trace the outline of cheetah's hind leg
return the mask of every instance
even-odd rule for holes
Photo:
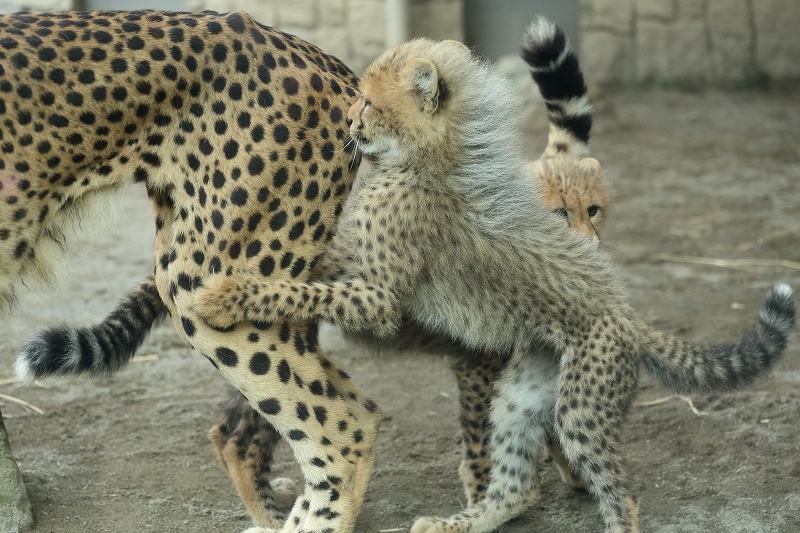
[[[297,496],[297,488],[293,480],[286,478],[269,479],[274,449],[281,438],[278,432],[261,416],[252,408],[246,399],[235,390],[226,404],[222,419],[212,427],[208,434],[220,462],[232,480],[238,493],[251,517],[258,528],[252,528],[248,531],[265,531],[269,529],[277,531],[282,528],[286,518],[282,511],[291,508]]]

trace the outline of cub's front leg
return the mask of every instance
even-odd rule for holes
[[[254,322],[274,322],[279,320],[310,321],[326,320],[349,330],[369,330],[378,336],[388,336],[396,331],[402,317],[395,292],[382,286],[370,284],[360,278],[328,284],[269,280],[249,275],[225,276],[210,277],[196,293],[194,310],[210,325],[223,328],[248,320]]]

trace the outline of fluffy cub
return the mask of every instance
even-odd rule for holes
[[[504,80],[457,42],[417,40],[389,49],[365,71],[360,84],[361,95],[349,112],[350,134],[376,169],[350,198],[345,233],[352,260],[342,277],[333,283],[277,281],[242,274],[215,276],[195,293],[195,310],[211,324],[219,328],[242,321],[327,320],[346,328],[391,335],[406,315],[477,350],[514,351],[513,363],[498,390],[500,400],[493,410],[492,477],[501,479],[480,503],[446,519],[422,518],[415,523],[411,531],[490,531],[529,505],[538,483],[535,464],[550,433],[560,442],[567,462],[581,475],[596,498],[608,532],[638,532],[638,502],[630,487],[618,447],[622,424],[636,392],[640,361],[651,367],[663,381],[683,390],[724,390],[747,384],[780,357],[794,323],[794,299],[790,287],[778,284],[769,295],[756,327],[735,344],[702,348],[650,330],[638,319],[628,304],[608,257],[593,243],[564,226],[563,220],[543,207],[524,169],[514,123],[519,110]]]

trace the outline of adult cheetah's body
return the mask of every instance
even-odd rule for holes
[[[247,324],[216,331],[201,323],[188,308],[193,292],[210,273],[249,271],[279,278],[305,279],[331,233],[354,174],[345,146],[345,115],[354,97],[355,76],[337,60],[297,38],[257,24],[244,13],[221,15],[139,11],[0,16],[0,302],[13,303],[14,284],[25,275],[51,279],[66,226],[123,185],[142,181],[147,187],[156,218],[155,277],[159,293],[181,337],[207,357],[290,442],[308,483],[291,514],[292,525],[307,531],[349,531],[358,511],[372,460],[372,449],[381,411],[316,349],[316,328],[303,323]],[[264,526],[279,527],[269,516]]]
[[[577,160],[587,155],[591,120],[586,88],[576,55],[570,50],[563,30],[543,19],[535,19],[522,40],[521,54],[531,69],[531,75],[547,103],[550,128],[547,145],[539,161],[528,166],[531,179],[542,184],[543,200],[549,210],[559,212],[571,226],[595,240],[603,223],[608,201],[599,166],[595,160],[587,160],[582,165],[558,164],[562,158]],[[55,326],[34,336],[18,356],[28,361],[34,377],[81,374],[102,375],[115,371],[129,362],[155,322],[168,314],[152,276],[132,291],[104,321],[90,327]],[[424,330],[409,322],[401,335],[378,343],[382,348],[389,344],[397,351],[432,351],[453,356],[453,368],[459,387],[463,452],[459,473],[464,485],[468,507],[482,499],[487,489],[489,468],[488,443],[490,439],[489,406],[494,384],[509,354],[490,354],[473,352],[445,337]],[[269,480],[273,447],[279,438],[273,427],[251,408],[246,398],[236,392],[224,411],[224,415],[208,434],[219,460],[233,481],[246,506],[258,523],[266,521],[259,516],[274,506],[277,481],[285,498],[293,496],[288,480]],[[343,242],[334,240],[315,270],[322,279],[334,275],[328,268],[339,271]],[[565,480],[576,487],[582,484],[564,463],[557,463]],[[115,338],[114,350],[109,353],[103,339]],[[554,448],[553,456],[558,459],[564,455]],[[367,335],[367,342],[373,344],[376,339]],[[269,488],[263,495],[258,487]],[[365,176],[370,171],[362,166]]]

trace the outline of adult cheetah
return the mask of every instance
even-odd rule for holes
[[[522,41],[521,54],[529,66],[532,77],[547,103],[550,128],[547,146],[538,160],[528,165],[531,179],[541,184],[543,201],[551,211],[557,212],[576,230],[597,240],[609,203],[598,162],[588,158],[579,166],[566,166],[543,162],[564,157],[577,161],[589,154],[588,141],[592,123],[586,88],[576,54],[570,49],[563,30],[543,19],[535,19]],[[30,363],[35,376],[88,374],[96,376],[111,373],[128,363],[154,324],[168,313],[151,276],[134,289],[103,322],[90,327],[55,326],[34,336],[19,355]],[[475,353],[448,339],[408,323],[400,335],[381,341],[399,351],[431,351],[454,356],[453,368],[460,394],[463,458],[459,470],[469,507],[481,500],[486,492],[489,469],[487,446],[490,436],[489,403],[494,383],[510,354]],[[266,420],[253,411],[245,397],[234,393],[220,421],[208,434],[220,461],[252,516],[264,523],[263,514],[275,514],[274,484],[280,483],[282,496],[289,497],[293,494],[290,480],[269,480],[273,450],[280,437]],[[557,463],[566,482],[575,486],[583,485],[563,460]],[[318,265],[322,279],[331,274],[320,271],[336,261],[337,248],[335,244]],[[113,337],[116,341],[113,351],[107,351],[108,343],[102,341]],[[563,455],[554,447],[553,456],[559,460]],[[367,336],[359,340],[374,343],[376,338]],[[269,489],[262,497],[260,486]]]
[[[317,349],[316,327],[303,322],[245,323],[228,328],[210,328],[189,308],[194,292],[210,274],[258,273],[269,278],[305,280],[330,237],[354,176],[354,158],[346,149],[347,128],[344,117],[355,97],[356,78],[341,62],[298,38],[258,24],[243,12],[230,14],[135,11],[0,16],[0,301],[6,307],[14,301],[14,285],[25,276],[53,280],[68,224],[107,206],[116,190],[127,184],[142,183],[147,189],[155,214],[155,282],[180,337],[208,358],[290,444],[307,482],[289,517],[291,526],[311,532],[352,530],[373,461],[372,448],[381,419],[381,410]],[[24,377],[34,373],[29,365],[19,364],[16,371]],[[107,336],[101,340],[112,353],[118,340]],[[267,516],[261,526],[281,528],[274,517]]]

